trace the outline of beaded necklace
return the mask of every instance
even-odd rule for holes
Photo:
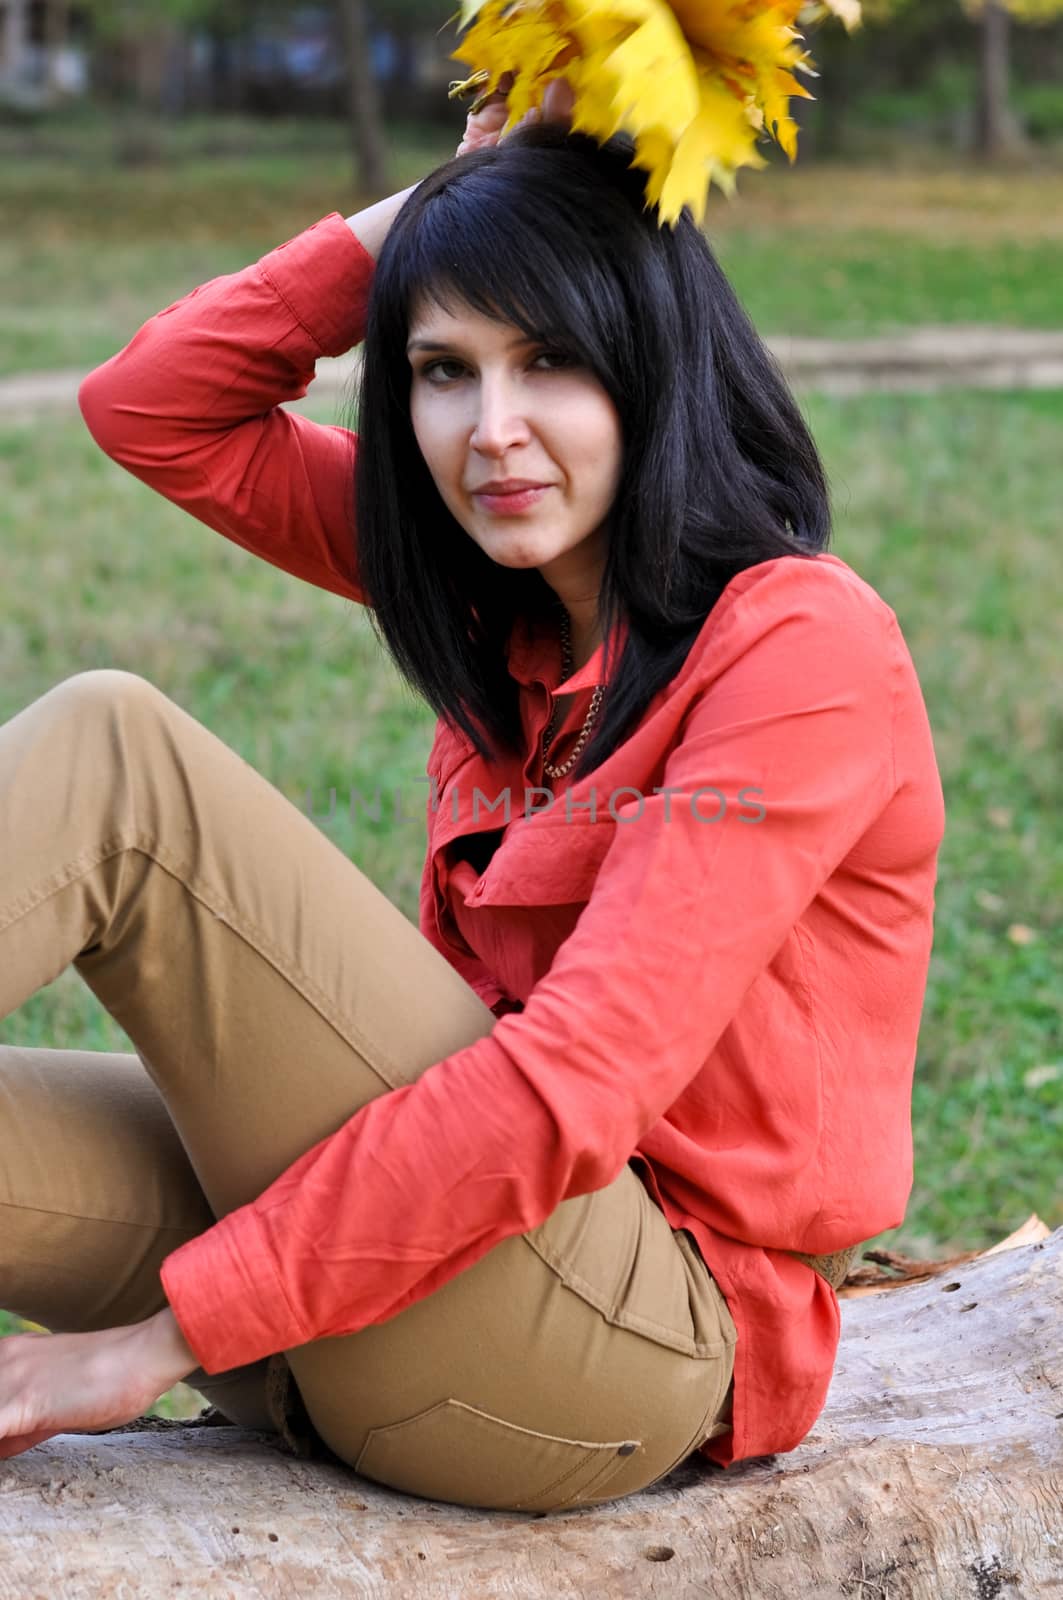
[[[558,779],[566,775],[574,766],[588,739],[591,727],[604,697],[604,685],[597,685],[594,691],[589,709],[570,757],[561,766],[552,766],[545,758],[545,752],[553,736],[561,702],[555,700],[551,715],[544,731],[542,747],[544,752],[543,771],[552,779]],[[562,682],[566,681],[573,673],[574,668],[569,615],[564,611],[560,624],[562,651]]]

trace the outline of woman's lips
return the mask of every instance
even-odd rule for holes
[[[553,485],[542,485],[535,488],[522,489],[511,493],[476,493],[473,499],[486,510],[496,514],[519,514],[534,508]]]

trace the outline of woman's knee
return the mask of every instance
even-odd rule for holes
[[[149,680],[134,672],[120,668],[107,667],[88,669],[74,674],[58,683],[52,692],[81,708],[95,707],[112,708],[122,704],[156,704],[167,700],[164,692]]]
[[[64,727],[79,749],[86,735],[101,746],[104,755],[113,754],[118,758],[124,748],[128,756],[130,745],[136,747],[163,726],[180,719],[180,708],[154,683],[137,673],[119,668],[105,667],[84,670],[60,681],[38,704],[42,714],[48,713]],[[168,748],[171,741],[167,736],[161,748]]]

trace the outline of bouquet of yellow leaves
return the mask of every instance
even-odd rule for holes
[[[573,92],[572,128],[604,142],[621,130],[634,139],[634,164],[648,171],[647,202],[658,207],[659,223],[674,222],[686,204],[700,224],[712,181],[730,195],[739,167],[767,165],[756,144],[767,134],[794,160],[798,127],[788,112],[790,96],[812,97],[795,74],[816,75],[799,28],[833,13],[850,29],[861,22],[860,0],[670,0],[463,0],[459,26],[469,28],[452,57],[474,68],[471,78],[451,86],[451,96],[493,93],[504,74],[512,74],[506,131],[541,102],[548,83],[563,77]]]

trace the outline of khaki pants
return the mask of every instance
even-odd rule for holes
[[[0,727],[0,1019],[71,964],[136,1045],[136,1055],[0,1047],[0,1305],[59,1332],[91,1330],[143,1320],[166,1305],[157,1270],[165,1255],[262,1191],[295,1160],[364,1105],[492,1030],[494,1015],[403,915],[298,809],[235,753],[145,679],[106,668],[69,677]],[[688,1233],[672,1230],[630,1166],[607,1189],[565,1202],[533,1232],[508,1239],[439,1290],[384,1323],[211,1377],[197,1370],[188,1379],[234,1422],[285,1432],[266,1380],[281,1367],[314,1438],[359,1473],[404,1492],[479,1507],[544,1511],[611,1500],[650,1485],[728,1424],[736,1329],[725,1302]]]

